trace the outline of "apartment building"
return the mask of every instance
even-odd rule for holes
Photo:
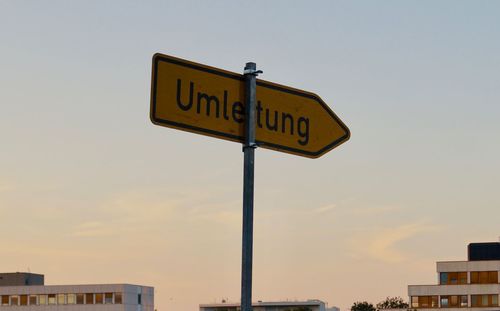
[[[410,298],[410,307],[417,309],[461,309],[465,308],[473,310],[500,310],[499,305],[500,286],[499,282],[500,262],[500,243],[496,242],[490,242],[486,243],[472,243],[468,245],[468,261],[449,261],[437,262],[436,266],[437,270],[437,284],[433,285],[408,285],[408,294]]]
[[[0,310],[37,311],[117,311],[154,311],[154,287],[127,284],[102,284],[80,285],[44,285],[44,275],[28,273],[0,273]]]

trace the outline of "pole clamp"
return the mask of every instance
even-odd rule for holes
[[[258,147],[258,144],[254,142],[252,143],[251,143],[243,145],[242,150],[243,148],[242,152],[243,151],[248,148],[255,149]]]
[[[258,74],[262,74],[263,72],[262,70],[248,69],[244,69],[244,75],[252,75],[257,76]]]

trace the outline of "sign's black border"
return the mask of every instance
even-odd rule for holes
[[[152,79],[151,100],[151,111],[150,116],[151,120],[154,124],[171,126],[176,128],[185,129],[190,132],[205,133],[210,136],[221,137],[240,142],[244,142],[244,137],[197,127],[159,118],[156,117],[156,102],[158,65],[160,61],[166,62],[217,75],[236,80],[244,81],[244,76],[240,74],[230,72],[199,64],[162,54],[157,53],[153,57]],[[312,99],[321,105],[324,110],[342,127],[346,133],[345,135],[322,148],[316,152],[311,152],[289,147],[256,140],[256,143],[261,147],[295,154],[313,158],[317,158],[348,140],[350,137],[350,130],[323,101],[320,97],[312,93],[305,92],[257,79],[257,85],[263,87],[268,88],[287,93]]]

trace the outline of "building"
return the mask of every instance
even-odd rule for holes
[[[268,302],[263,302],[261,301],[252,303],[252,307],[253,311],[333,311],[338,309],[334,307],[327,310],[325,302],[318,300],[308,300],[306,301],[290,301]],[[233,303],[221,302],[223,303],[204,304],[200,304],[199,311],[240,311],[240,303]]]
[[[458,309],[467,308],[473,310],[500,310],[499,305],[500,284],[499,283],[500,259],[500,243],[495,242],[491,243],[471,243],[468,247],[468,261],[451,261],[437,262],[437,285],[408,285],[408,294],[410,298],[410,307],[418,309],[422,308],[429,309]]]
[[[0,286],[12,286],[33,285],[44,285],[44,275],[31,273],[21,273],[17,272],[15,273],[0,273]]]
[[[44,275],[28,273],[0,273],[0,310],[39,311],[48,311],[52,310],[65,311],[154,311],[154,288],[145,286],[126,284],[106,284],[84,285],[44,285]]]

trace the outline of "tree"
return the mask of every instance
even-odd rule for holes
[[[375,307],[372,304],[365,301],[361,302],[356,302],[352,305],[350,310],[353,311],[376,311]]]
[[[409,308],[409,304],[404,301],[401,297],[387,297],[387,298],[376,305],[377,309],[377,310],[392,309],[407,309]]]

